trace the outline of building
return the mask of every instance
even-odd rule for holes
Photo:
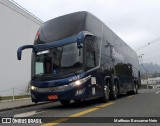
[[[159,88],[160,86],[160,77],[158,77],[154,78],[142,79],[141,82],[143,87],[147,87],[147,85],[153,89],[155,88]]]
[[[0,45],[0,88],[0,95],[12,95],[14,90],[14,94],[18,95],[26,92],[29,80],[30,80],[31,53],[31,49],[30,51],[24,51],[22,57],[22,61],[18,61],[17,58],[17,50],[20,46],[28,44],[33,44],[34,38],[37,31],[42,22],[42,21],[26,10],[19,5],[12,1],[6,0],[0,0]]]

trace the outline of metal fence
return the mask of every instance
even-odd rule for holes
[[[9,95],[4,96],[0,95],[0,101],[2,100],[2,96],[3,97],[9,96],[12,97],[13,102],[15,100],[15,96],[21,96],[26,95],[30,95],[30,94],[29,90],[25,90],[14,87],[4,90],[2,90],[1,89],[0,94],[2,93],[6,93],[9,92]],[[17,94],[17,92],[18,92],[18,93]]]

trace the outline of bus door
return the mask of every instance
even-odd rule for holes
[[[100,81],[101,79],[99,73],[97,69],[93,69],[96,68],[99,64],[100,52],[100,48],[99,43],[100,43],[98,38],[94,36],[86,36],[85,38],[84,53],[84,57],[85,67],[88,72],[89,70],[92,77],[91,78],[91,82],[89,86],[89,97],[93,97],[100,96],[98,95],[102,92],[100,92],[100,86],[101,82]]]

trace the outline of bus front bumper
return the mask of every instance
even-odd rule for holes
[[[76,87],[68,90],[60,91],[52,91],[52,89],[49,90],[51,91],[45,91],[35,90],[31,90],[31,96],[32,102],[37,102],[48,101],[52,101],[67,100],[73,100],[82,99],[86,99],[88,95],[88,91],[86,87]]]

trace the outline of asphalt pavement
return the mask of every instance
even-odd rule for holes
[[[36,103],[32,102],[30,98],[24,98],[22,99],[8,100],[0,101],[0,112],[3,111],[5,111],[13,109],[23,108],[33,106],[44,104],[49,103],[47,102]]]
[[[85,126],[83,125],[92,126],[146,126],[160,126],[160,123],[153,122],[143,123],[126,123],[128,122],[108,123],[112,120],[115,119],[120,119],[124,120],[129,117],[132,118],[144,119],[149,118],[153,120],[160,119],[160,89],[154,89],[156,90],[149,89],[151,90],[139,90],[139,93],[135,95],[126,95],[126,94],[119,96],[118,100],[110,101],[107,103],[102,103],[97,100],[83,101],[85,102],[78,103],[72,102],[69,107],[68,105],[67,107],[63,106],[58,102],[50,103],[46,104],[32,105],[35,104],[31,102],[30,99],[26,100],[27,104],[32,106],[21,107],[16,109],[14,109],[0,112],[0,117],[22,117],[37,118],[41,119],[44,124],[38,123],[40,124],[35,124],[33,125],[40,126],[38,125],[48,126],[52,126],[56,125],[61,126]],[[17,106],[23,106],[23,100],[21,101],[17,101]],[[3,103],[3,106],[9,104],[13,102],[5,102],[7,103]],[[76,122],[75,120],[77,119],[81,119],[81,122]]]

